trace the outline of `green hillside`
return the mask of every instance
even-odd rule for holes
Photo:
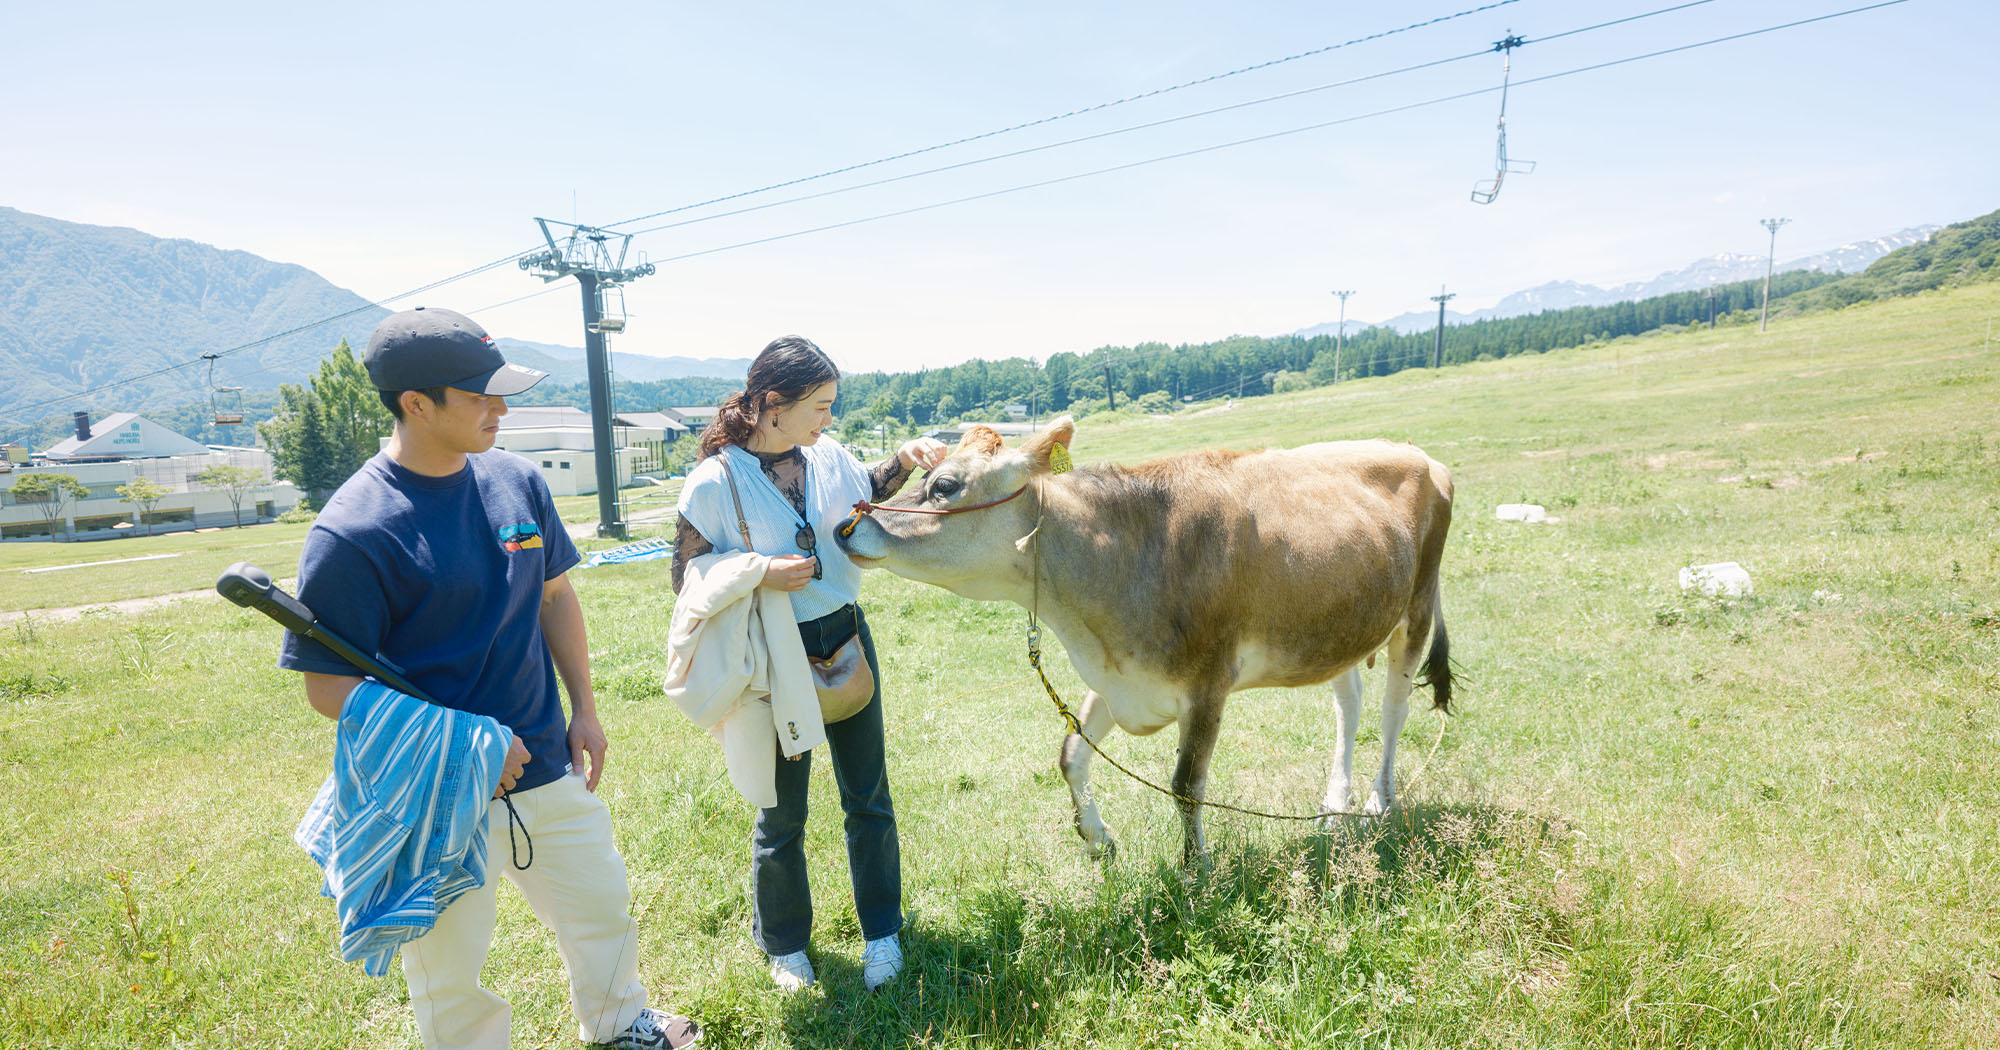
[[[1993,280],[2000,276],[2000,210],[1985,216],[1943,228],[1927,243],[1903,247],[1876,261],[1862,274],[1850,276],[1790,297],[1782,305],[1782,313],[1801,313],[1849,306],[1862,302],[1896,297],[1923,291]]]
[[[0,369],[9,379],[0,386],[0,423],[15,428],[74,411],[148,410],[209,401],[209,375],[203,366],[166,372],[59,405],[38,407],[38,403],[125,378],[185,364],[208,352],[225,350],[327,317],[353,312],[339,321],[224,358],[216,365],[215,384],[265,391],[309,373],[342,337],[359,346],[386,311],[304,269],[189,241],[156,238],[136,230],[75,224],[0,207]]]

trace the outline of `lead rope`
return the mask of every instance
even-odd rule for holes
[[[1130,778],[1185,805],[1212,808],[1269,819],[1287,821],[1316,821],[1332,818],[1353,820],[1366,818],[1364,814],[1345,812],[1298,814],[1279,814],[1190,797],[1156,783],[1134,772],[1103,751],[1084,731],[1078,718],[1060,697],[1050,681],[1042,665],[1038,619],[1039,589],[1039,533],[1045,521],[1042,480],[1038,478],[1036,484],[1038,518],[1035,529],[1024,538],[1033,548],[1030,620],[1027,635],[1029,660],[1040,679],[1049,698],[1072,732],[1083,740],[1096,755]],[[1438,741],[1442,739],[1443,727],[1441,722]]]

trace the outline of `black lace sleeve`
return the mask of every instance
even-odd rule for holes
[[[884,500],[898,492],[914,472],[913,468],[903,464],[900,456],[892,455],[889,459],[867,469],[873,490],[872,501]]]
[[[683,516],[677,516],[671,574],[671,585],[676,596],[681,592],[687,560],[713,552],[713,548],[706,538]]]

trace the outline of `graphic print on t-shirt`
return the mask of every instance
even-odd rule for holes
[[[501,527],[498,531],[498,538],[502,548],[510,552],[542,547],[543,543],[538,526],[533,522]]]

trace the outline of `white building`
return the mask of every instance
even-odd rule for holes
[[[300,492],[288,482],[270,480],[270,457],[264,449],[202,445],[132,413],[115,413],[92,425],[86,413],[77,413],[77,432],[25,463],[10,457],[0,458],[0,539],[71,537],[79,539],[107,539],[122,535],[236,525],[267,521],[299,504]],[[16,480],[26,473],[67,474],[88,488],[87,495],[70,500],[55,519],[45,515],[48,500],[18,498],[12,490]],[[194,482],[193,477],[211,466],[238,466],[258,472],[265,480],[241,493],[239,507],[226,491]],[[168,492],[146,517],[145,529],[137,527],[139,508],[121,498],[116,489],[144,476]]]
[[[591,495],[599,490],[593,431],[589,414],[570,406],[513,406],[501,420],[496,446],[528,459],[540,469],[554,496]],[[657,461],[668,435],[664,429],[619,424],[619,417],[614,417],[613,438],[617,445],[613,452],[617,486],[629,484],[633,476]]]

